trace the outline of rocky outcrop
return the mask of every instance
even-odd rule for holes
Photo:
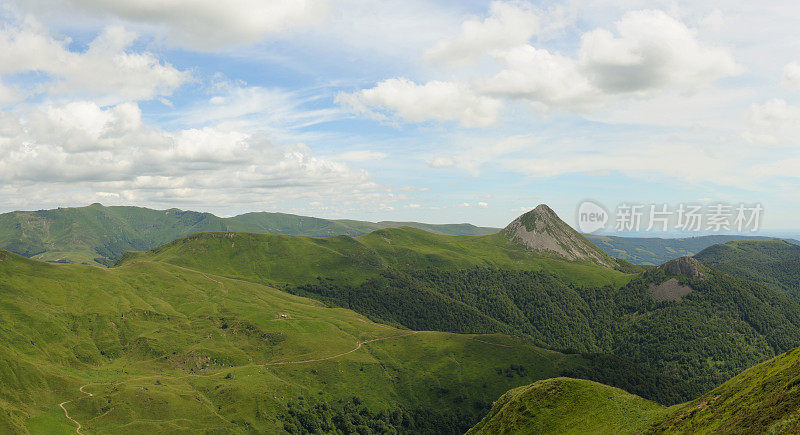
[[[663,264],[660,268],[669,275],[686,276],[692,278],[706,278],[703,272],[704,266],[699,261],[691,257],[685,256],[671,260]]]
[[[556,213],[545,204],[541,204],[534,209],[520,216],[509,224],[503,231],[511,241],[523,245],[531,250],[554,255],[573,261],[586,261],[612,268],[616,266],[615,259],[590,242],[559,218]]]

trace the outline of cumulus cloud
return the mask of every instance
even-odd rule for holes
[[[292,198],[335,198],[352,201],[387,200],[386,195],[365,171],[354,169],[345,164],[318,157],[303,144],[290,146],[275,144],[263,135],[221,130],[210,127],[167,131],[143,123],[140,108],[133,102],[104,108],[92,102],[74,102],[63,105],[48,105],[20,114],[0,112],[0,184],[18,187],[22,193],[31,185],[45,191],[58,192],[62,183],[70,183],[73,190],[87,189],[126,201],[213,205],[215,201],[223,200],[228,204],[285,200]]]
[[[792,90],[800,91],[800,62],[793,62],[786,65],[783,70],[783,74],[781,83],[784,88]]]
[[[429,120],[446,121],[457,121],[467,127],[478,127],[490,125],[496,122],[501,105],[500,101],[494,98],[477,94],[467,85],[453,82],[433,81],[423,84],[418,84],[403,78],[396,78],[382,81],[372,88],[350,93],[341,93],[337,95],[336,102],[354,113],[366,116],[383,121],[389,121],[398,118],[406,122],[421,122]]]
[[[695,32],[676,19],[659,10],[629,11],[615,24],[616,34],[603,29],[597,29],[583,35],[579,57],[580,63],[596,86],[609,93],[646,91],[672,85],[690,88],[706,84],[723,77],[736,75],[741,69],[727,50],[705,45],[698,41]]]
[[[514,3],[498,1],[493,1],[490,5],[488,17],[483,20],[471,19],[462,23],[459,35],[451,39],[444,39],[439,41],[425,52],[424,57],[427,61],[437,64],[448,66],[458,66],[470,63],[480,56],[494,50],[510,48],[526,43],[540,29],[540,19],[537,12],[529,2]]]
[[[190,74],[158,60],[153,54],[146,52],[133,52],[129,50],[137,35],[120,27],[108,27],[90,43],[87,50],[80,52],[70,50],[70,39],[55,39],[39,24],[30,18],[15,25],[7,25],[0,30],[0,74],[14,74],[32,72],[46,73],[52,79],[43,86],[52,94],[83,94],[104,99],[110,103],[128,100],[146,100],[170,94],[178,87],[190,79]]]
[[[482,86],[483,91],[490,94],[554,105],[573,106],[582,106],[597,100],[603,93],[592,84],[587,76],[574,59],[528,45],[523,45],[505,51],[496,53],[495,57],[504,65],[504,69],[486,81]]]
[[[495,57],[505,68],[484,83],[484,90],[489,93],[551,105],[582,108],[605,103],[616,97],[628,95],[646,96],[667,89],[695,89],[709,84],[718,79],[738,74],[742,70],[727,50],[702,44],[697,38],[695,32],[679,21],[661,11],[648,10],[628,12],[615,24],[616,32],[598,29],[583,34],[578,54],[574,58],[526,44],[494,53]]]
[[[336,100],[355,113],[384,121],[397,119],[407,122],[458,120],[463,126],[484,127],[495,123],[502,106],[508,99],[527,101],[539,107],[553,107],[584,111],[597,109],[625,98],[651,98],[665,92],[696,92],[722,78],[739,74],[742,70],[728,50],[700,42],[695,31],[663,11],[647,10],[626,12],[615,24],[613,31],[600,28],[583,33],[576,54],[569,55],[534,46],[528,40],[536,33],[539,19],[532,7],[523,3],[493,2],[487,19],[465,21],[460,34],[454,39],[440,41],[425,53],[427,59],[449,64],[473,60],[480,54],[489,54],[501,68],[490,76],[469,81],[430,81],[422,85],[403,78],[386,79],[372,88],[348,94],[340,94]]]
[[[141,23],[163,29],[174,43],[187,47],[204,50],[215,50],[226,46],[252,43],[295,27],[300,27],[315,23],[326,16],[328,10],[326,0],[233,0],[222,2],[214,0],[189,0],[183,1],[137,0],[120,1],[110,0],[63,0],[55,2],[42,0],[26,0],[20,4],[27,9],[43,13],[59,8],[66,12],[79,11],[102,18],[114,17],[132,23]]]

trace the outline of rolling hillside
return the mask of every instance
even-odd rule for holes
[[[435,225],[412,222],[381,222],[377,223],[348,220],[330,220],[279,213],[249,213],[229,218],[221,218],[212,214],[174,209],[156,210],[138,207],[105,207],[100,204],[93,204],[86,207],[33,211],[23,211],[0,214],[0,248],[28,257],[46,261],[90,264],[107,266],[112,264],[128,250],[147,250],[181,237],[204,231],[242,231],[260,233],[285,234],[327,237],[338,235],[358,236],[383,228],[402,226],[417,227],[434,233],[449,234],[482,235],[496,233],[499,229],[478,227],[468,224]]]
[[[0,432],[71,433],[80,425],[84,433],[123,431],[130,433],[178,432],[202,429],[220,433],[333,430],[390,430],[456,433],[481,417],[491,402],[505,390],[579,366],[583,358],[540,349],[518,339],[497,335],[463,335],[398,329],[374,323],[349,310],[333,308],[259,284],[208,274],[161,262],[141,262],[111,269],[42,263],[4,252],[0,254],[0,378]]]
[[[586,235],[584,237],[613,257],[624,260],[634,264],[643,265],[657,265],[682,256],[692,256],[711,246],[741,239],[752,240],[771,240],[771,237],[727,235],[716,235],[685,238],[627,237],[596,235]],[[797,240],[787,238],[788,243],[800,244]]]
[[[796,300],[800,300],[800,246],[776,239],[767,241],[737,240],[710,247],[698,253],[695,257],[704,264],[732,275],[769,285],[786,293]]]
[[[549,379],[509,391],[498,400],[485,418],[467,433],[472,434],[573,433],[797,433],[800,429],[800,349],[795,349],[744,371],[717,388],[690,402],[667,408],[614,388],[592,382],[565,378]]]
[[[689,382],[687,389],[677,383],[653,396],[666,403],[678,403],[713,388],[747,367],[800,345],[800,305],[772,288],[711,270],[699,276],[668,265],[645,273],[627,274],[588,262],[566,260],[546,251],[534,251],[503,233],[487,236],[441,236],[410,228],[380,230],[361,237],[316,238],[224,232],[198,234],[175,241],[145,253],[130,253],[119,262],[124,266],[142,261],[163,262],[212,274],[279,287],[291,293],[317,299],[329,305],[347,308],[398,327],[465,333],[508,333],[525,335],[546,347],[588,353],[612,354],[660,373]]]
[[[649,427],[649,422],[664,413],[664,407],[619,389],[589,381],[566,378],[553,378],[511,390],[496,401],[488,415],[467,433],[471,435],[482,434],[549,434],[578,433],[584,434],[619,433],[640,433]]]

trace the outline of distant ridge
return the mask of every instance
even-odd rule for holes
[[[28,257],[44,261],[88,264],[110,266],[128,250],[145,251],[178,238],[205,231],[230,231],[323,237],[343,235],[360,236],[384,228],[408,226],[439,234],[452,235],[485,235],[497,233],[499,228],[478,227],[470,224],[430,224],[415,222],[371,222],[351,220],[331,220],[283,213],[255,212],[224,218],[211,214],[177,209],[159,210],[129,206],[116,206],[108,207],[96,203],[88,206],[34,211],[18,211],[0,214],[0,248]]]
[[[675,258],[682,256],[693,256],[714,245],[726,243],[735,240],[770,240],[774,238],[763,236],[713,235],[679,238],[639,237],[626,237],[605,235],[585,234],[586,238],[613,257],[631,262],[638,265],[658,265]],[[783,239],[791,244],[800,245],[800,241],[792,239]]]
[[[617,264],[615,259],[590,242],[558,217],[551,208],[544,204],[540,204],[534,209],[520,216],[509,224],[503,231],[512,242],[521,244],[534,251],[553,254],[569,260],[574,260],[586,261],[608,267],[615,267]]]

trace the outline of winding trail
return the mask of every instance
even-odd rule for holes
[[[507,348],[514,348],[515,346],[497,343],[488,342],[488,341],[481,340],[475,337],[470,338],[475,341],[490,345]]]
[[[411,331],[406,333],[360,341],[358,341],[356,346],[349,351],[334,355],[320,358],[292,361],[286,361],[272,362],[260,364],[251,364],[233,367],[210,374],[189,374],[181,376],[155,375],[130,379],[126,381],[121,381],[116,384],[138,380],[157,377],[159,378],[178,379],[183,379],[191,377],[197,377],[204,378],[217,376],[230,371],[247,367],[264,367],[294,364],[299,364],[323,361],[334,359],[356,352],[365,344],[391,339],[404,337],[416,334],[420,331]],[[88,397],[93,397],[93,394],[83,390],[90,385],[98,385],[111,384],[110,382],[102,383],[92,382],[79,387],[79,391],[87,396],[62,402],[59,405],[64,412],[66,418],[76,424],[76,433],[81,434],[82,425],[76,420],[70,416],[65,406],[68,403]],[[107,414],[112,410],[110,410],[99,416],[93,418],[92,421]]]
[[[77,425],[76,429],[76,433],[81,434],[82,425],[76,420],[69,415],[65,405],[79,399],[73,399],[67,401],[61,402],[59,405],[65,413],[66,418],[73,422]],[[91,384],[86,384],[80,387],[79,391],[87,395],[86,397],[92,397],[93,395],[92,393],[84,391],[84,388],[90,385],[97,384],[99,385],[99,383],[89,383]]]

